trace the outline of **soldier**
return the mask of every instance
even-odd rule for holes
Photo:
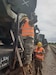
[[[25,48],[24,53],[24,66],[26,66],[26,67],[30,65],[32,60],[32,56],[34,45],[34,28],[33,24],[32,24],[27,16],[28,15],[23,15],[20,20],[20,28],[21,36],[23,40],[24,50]]]
[[[35,57],[35,68],[36,74],[34,75],[37,75],[38,71],[39,68],[39,74],[42,75],[42,62],[44,59],[44,55],[45,51],[43,47],[42,48],[42,44],[43,43],[39,42],[38,41],[37,46],[34,52],[36,53],[34,53]]]

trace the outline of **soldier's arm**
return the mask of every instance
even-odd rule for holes
[[[45,54],[45,50],[43,48],[42,52],[37,52],[37,54]]]

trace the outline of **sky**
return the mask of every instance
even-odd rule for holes
[[[38,17],[38,19],[37,17],[38,21],[37,24],[40,30],[40,33],[45,34],[45,38],[46,38],[48,42],[56,42],[56,0],[37,0],[37,4],[35,12]]]

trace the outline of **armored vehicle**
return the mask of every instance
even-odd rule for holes
[[[34,12],[36,7],[37,0],[0,0],[0,40],[1,40],[3,44],[8,45],[10,45],[12,41],[10,33],[10,29],[11,29],[15,30],[14,23],[16,22],[17,18],[17,14],[19,13],[23,13],[27,14],[30,19],[31,21],[32,19],[33,24],[37,22],[37,17]]]
[[[16,29],[15,28],[15,24],[17,21],[17,14],[19,13],[23,13],[27,14],[30,19],[31,20],[33,24],[37,22],[37,16],[35,15],[35,11],[37,0],[0,0],[0,41],[5,45],[11,45],[12,41],[11,34],[10,33],[10,29],[12,29],[13,33]],[[9,46],[4,46],[4,48],[1,44],[0,51],[0,70],[4,68],[9,65],[9,64],[12,59],[13,49],[12,45],[11,47]]]
[[[48,44],[47,39],[45,39],[45,35],[44,34],[40,34],[40,30],[37,25],[35,25],[34,30],[35,36],[34,40],[35,46],[39,41],[42,42],[43,46],[47,46]]]

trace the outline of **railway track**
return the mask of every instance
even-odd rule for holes
[[[50,45],[51,50],[55,53],[53,54],[56,54],[56,46],[54,45]]]

